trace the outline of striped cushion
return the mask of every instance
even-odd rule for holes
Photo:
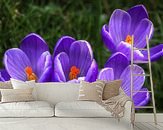
[[[0,89],[12,89],[13,88],[11,82],[12,81],[7,81],[5,82],[0,82]]]
[[[1,101],[2,103],[9,102],[21,102],[28,101],[32,101],[34,100],[32,94],[33,88],[29,88],[27,89],[1,89],[1,93],[2,97]]]
[[[79,94],[78,100],[82,100],[93,101],[101,101],[102,99],[102,97],[103,89],[105,85],[104,81],[97,81],[90,83],[85,81],[81,81],[80,85]]]
[[[12,81],[8,81],[4,82],[0,82],[0,90],[3,89],[12,89],[13,88],[11,82]],[[1,91],[0,93],[0,102],[1,100]]]

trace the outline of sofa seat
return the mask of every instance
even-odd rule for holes
[[[56,104],[55,109],[55,116],[60,117],[112,117],[110,112],[106,110],[105,109],[105,108],[98,104],[98,103],[90,101],[75,101],[71,102],[60,102]]]
[[[53,117],[49,118],[0,118],[0,130],[131,130],[130,127],[130,123],[122,120],[119,122],[114,118],[66,118]]]
[[[49,117],[54,116],[54,107],[51,106],[48,102],[42,101],[34,101],[30,102],[22,102],[6,103],[1,103],[0,106],[0,117]]]

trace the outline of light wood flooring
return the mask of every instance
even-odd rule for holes
[[[135,125],[134,130],[163,130],[163,122],[159,122],[156,126],[155,123],[151,122],[136,122]]]

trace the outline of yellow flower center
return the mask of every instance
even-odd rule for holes
[[[78,79],[77,78],[80,72],[80,68],[79,70],[76,66],[72,66],[70,70],[69,77],[70,80],[74,79]]]
[[[126,39],[125,40],[126,43],[131,44],[132,44],[132,36],[131,35],[127,35]]]
[[[33,73],[33,71],[31,67],[28,66],[25,68],[25,72],[27,76],[28,81],[33,80],[37,80],[37,77],[35,73]]]

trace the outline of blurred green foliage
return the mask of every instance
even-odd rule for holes
[[[1,59],[0,67],[3,68],[3,57],[4,53],[7,49],[15,47],[19,47],[21,39],[29,33],[34,32],[39,34],[45,39],[48,44],[50,48],[51,53],[53,53],[53,49],[58,39],[63,35],[69,35],[77,39],[84,39],[88,41],[92,46],[94,52],[94,56],[97,61],[100,69],[102,68],[110,55],[110,53],[105,47],[101,39],[100,30],[101,32],[102,25],[108,23],[110,16],[114,9],[119,8],[126,10],[131,7],[137,4],[144,4],[147,9],[149,13],[149,16],[154,25],[155,29],[153,38],[150,43],[150,46],[154,46],[163,41],[163,2],[160,0],[143,0],[139,1],[123,0],[77,0],[15,0],[0,0],[0,61]],[[162,73],[163,69],[163,59],[162,59],[152,64],[153,76],[155,88],[155,93],[157,109],[159,112],[163,112],[163,77]],[[149,86],[148,81],[145,86]]]

